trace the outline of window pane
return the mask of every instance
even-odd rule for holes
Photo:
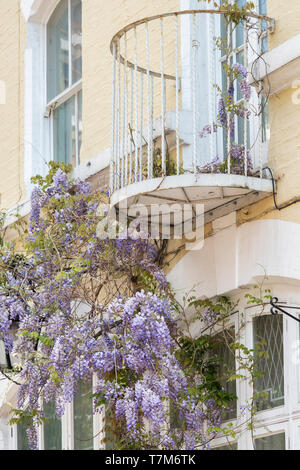
[[[267,0],[259,0],[259,13],[262,15],[267,15]],[[261,39],[261,52],[263,53],[268,51],[268,36],[266,36]],[[264,21],[262,21],[262,31],[267,31],[267,23]]]
[[[213,450],[222,451],[238,450],[238,448],[237,443],[233,443],[233,444],[228,445],[215,448],[211,449]]]
[[[236,396],[236,381],[228,382],[228,378],[236,372],[235,361],[235,356],[229,347],[230,343],[234,342],[235,334],[234,328],[231,329],[219,334],[214,337],[215,343],[213,350],[212,357],[217,357],[216,366],[218,369],[218,377],[223,389],[226,394],[231,394]],[[222,411],[222,417],[224,421],[227,420],[235,419],[237,415],[237,403],[235,398],[232,399],[227,408]]]
[[[237,48],[243,45],[244,43],[244,28],[243,23],[241,23],[237,26],[236,31],[236,46]],[[238,0],[237,3],[238,7],[241,8],[245,5],[246,1],[247,0]]]
[[[244,53],[243,51],[236,54],[236,63],[238,63],[244,65]],[[243,99],[243,95],[241,89],[240,90],[240,85],[239,81],[236,81],[237,95],[237,99],[238,101]]]
[[[80,163],[80,154],[82,142],[82,91],[80,91],[78,95],[78,161],[79,159],[78,163]]]
[[[44,450],[62,450],[62,430],[61,419],[57,416],[55,408],[55,403],[56,402],[52,401],[48,403],[44,403],[43,409],[46,417],[50,420],[49,423],[44,423]]]
[[[111,411],[108,406],[105,411],[105,450],[115,450],[117,447],[117,442],[116,427],[115,420],[113,416]]]
[[[75,104],[75,97],[72,98],[58,107],[54,112],[53,120],[54,146],[54,160],[68,164],[70,163],[76,166],[76,127]]]
[[[280,433],[282,434],[272,435],[263,438],[255,439],[255,450],[285,450],[285,433]]]
[[[69,85],[69,44],[68,21],[68,0],[61,0],[50,19],[47,26],[47,76],[48,102],[56,96],[65,90]]]
[[[186,423],[182,416],[180,414],[180,408],[174,404],[172,402],[170,405],[170,429],[173,431],[177,429],[184,429],[186,425]]]
[[[266,395],[257,399],[257,406],[258,410],[263,410],[280,406],[284,404],[284,392],[283,337],[283,319],[281,315],[263,315],[265,316],[256,317],[253,322],[254,345],[262,341],[267,345],[262,347],[266,352],[268,356],[259,359],[257,363],[259,370],[263,372],[262,376],[256,379],[254,388],[256,393],[261,391]]]
[[[262,15],[267,15],[267,0],[259,0],[259,13]]]
[[[82,78],[82,4],[81,0],[72,0],[71,5],[71,12],[72,34],[72,85]]]
[[[20,450],[30,450],[30,448],[26,432],[27,427],[26,427],[24,423],[18,423],[17,428],[17,449]]]
[[[263,96],[262,101],[262,142],[266,142],[270,138],[270,134],[269,115],[269,108],[268,101]]]
[[[227,42],[227,31],[226,22],[224,18],[224,15],[220,15],[220,24],[221,34],[222,44],[221,55],[224,56],[225,56],[226,52]]]
[[[93,404],[91,396],[92,392],[92,386],[91,382],[81,382],[77,393],[74,398],[74,445],[76,450],[93,450]]]

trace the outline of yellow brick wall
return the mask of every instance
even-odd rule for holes
[[[299,22],[300,14],[300,2],[297,0],[268,0],[267,6],[268,12],[268,16],[276,20],[276,33],[270,37],[270,49],[276,47],[280,44],[290,39],[296,35],[300,34]]]
[[[114,34],[131,22],[160,13],[178,10],[180,0],[155,0],[150,1],[124,0],[112,0],[104,4],[98,0],[83,0],[83,72],[84,76],[83,85],[83,144],[81,154],[82,161],[92,158],[110,146],[111,124],[112,70],[112,56],[110,50],[110,42]],[[166,50],[174,35],[174,31],[166,31]],[[159,65],[160,61],[159,48],[157,48],[157,56],[153,59],[152,66]],[[166,53],[166,68],[171,59]],[[144,54],[145,49],[141,46],[140,51]],[[141,58],[144,63],[144,57]]]
[[[25,24],[19,10],[19,0],[0,0],[0,80],[5,84],[6,90],[6,103],[0,105],[0,207],[6,209],[11,207],[24,198],[23,154],[24,150],[24,61],[25,33]]]
[[[269,165],[273,170],[274,174],[277,179],[277,201],[279,205],[300,198],[300,105],[294,103],[293,98],[294,90],[291,86],[277,95],[271,97],[269,102],[271,135],[270,140],[268,158]],[[239,224],[259,218],[278,219],[300,223],[300,202],[281,211],[277,211],[274,207],[273,198],[269,198],[239,212],[238,217]]]

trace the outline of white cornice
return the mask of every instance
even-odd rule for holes
[[[253,85],[257,81],[262,81],[264,86],[265,93],[269,95],[273,95],[291,86],[294,80],[299,79],[300,75],[300,35],[297,35],[273,49],[263,55],[262,60],[260,60],[252,67],[250,69],[254,77],[252,83]]]

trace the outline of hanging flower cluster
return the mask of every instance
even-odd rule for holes
[[[182,335],[173,319],[175,306],[164,272],[157,264],[158,248],[150,239],[126,238],[101,240],[95,235],[99,219],[97,209],[106,192],[102,190],[92,194],[87,183],[73,180],[59,168],[49,182],[41,181],[33,192],[29,231],[22,255],[4,247],[1,254],[0,297],[0,339],[4,340],[6,351],[13,354],[18,364],[13,375],[19,383],[17,406],[29,419],[28,435],[32,449],[37,447],[37,427],[44,418],[41,402],[55,401],[58,417],[64,414],[66,403],[72,402],[80,381],[96,377],[97,385],[94,391],[94,409],[96,413],[104,403],[110,408],[117,421],[122,424],[119,434],[132,447],[145,448],[145,442],[152,447],[179,448],[207,447],[203,424],[208,420],[219,426],[219,405],[213,406],[204,399],[199,398],[193,374],[188,376],[178,355],[178,338]],[[182,424],[181,429],[172,428],[168,419],[170,406],[176,407]],[[13,345],[11,329],[13,320],[19,323],[17,338]]]
[[[230,84],[226,93],[220,97],[218,104],[218,119],[217,123],[207,125],[201,130],[199,135],[201,139],[213,133],[217,133],[219,128],[221,128],[227,139],[228,127],[229,124],[231,145],[230,152],[230,174],[244,174],[246,168],[247,174],[251,174],[253,167],[252,158],[249,149],[245,150],[245,146],[235,143],[235,133],[236,135],[235,122],[236,116],[244,120],[249,120],[251,116],[251,112],[247,106],[251,98],[251,86],[247,79],[248,74],[244,65],[238,63],[231,66],[227,66],[226,71]],[[225,173],[228,168],[228,156],[224,159],[217,156],[212,161],[198,168],[196,172],[196,179],[200,173]],[[234,100],[235,83],[237,83],[242,96],[242,100],[236,104]]]

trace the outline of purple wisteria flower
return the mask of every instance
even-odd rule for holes
[[[204,382],[190,380],[177,357],[178,345],[175,340],[178,328],[173,318],[177,315],[165,273],[158,263],[159,249],[150,238],[126,238],[114,240],[100,240],[94,235],[98,221],[97,208],[101,197],[107,197],[107,187],[102,193],[92,194],[88,183],[73,180],[59,169],[48,187],[40,187],[32,193],[31,229],[26,246],[27,252],[22,255],[3,250],[1,260],[4,265],[0,288],[0,339],[4,342],[6,351],[17,355],[20,366],[18,377],[17,407],[26,412],[32,421],[27,432],[31,448],[37,449],[37,428],[43,416],[41,402],[54,402],[57,415],[62,417],[67,403],[71,403],[82,381],[90,382],[95,377],[94,413],[99,411],[99,400],[110,407],[115,416],[123,425],[130,445],[138,446],[147,420],[153,446],[174,449],[179,443],[189,449],[193,449],[198,441],[204,442],[204,423],[207,418],[205,411],[190,394],[190,388],[201,387]],[[176,404],[185,430],[171,436],[166,430],[169,403]],[[12,322],[18,322],[18,339],[13,345],[11,331]],[[216,132],[218,127],[214,124],[204,129],[204,133]],[[212,404],[208,414],[211,421],[214,409]],[[125,288],[124,277],[128,280]]]
[[[227,115],[225,107],[224,100],[222,97],[219,101],[218,107],[219,119],[219,120],[221,124],[224,129],[227,129]]]

